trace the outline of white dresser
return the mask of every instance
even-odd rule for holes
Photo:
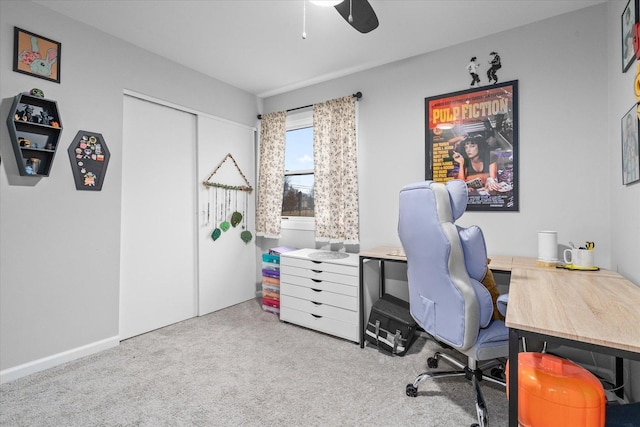
[[[359,287],[358,258],[357,254],[340,253],[315,249],[302,249],[281,254],[280,263],[280,320],[296,324],[359,343],[359,306],[358,291]]]

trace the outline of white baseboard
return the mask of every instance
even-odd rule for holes
[[[66,351],[10,368],[0,371],[0,385],[34,373],[38,372],[90,355],[94,354],[119,345],[119,336],[115,336],[109,338]]]

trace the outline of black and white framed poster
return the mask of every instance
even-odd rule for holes
[[[638,6],[639,0],[629,0],[625,8],[621,17],[621,35],[622,57],[622,71],[626,72],[634,61],[636,56],[635,55],[634,39],[635,35],[635,25],[638,20]]]
[[[621,121],[622,149],[622,181],[623,185],[631,184],[640,180],[639,129],[640,121],[638,115],[638,106],[636,104],[625,114]]]

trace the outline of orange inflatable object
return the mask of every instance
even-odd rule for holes
[[[518,419],[520,424],[525,427],[601,427],[605,426],[606,400],[603,387],[600,382],[592,373],[568,360],[548,354],[529,352],[519,353],[518,396]],[[507,362],[506,375],[507,384],[509,380]]]

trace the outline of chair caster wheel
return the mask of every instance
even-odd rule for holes
[[[407,384],[406,388],[406,392],[407,396],[412,397],[417,397],[418,390],[417,389],[413,384]]]
[[[504,378],[504,369],[500,368],[493,368],[491,371],[491,376],[495,377],[496,378]]]
[[[438,361],[437,359],[433,357],[429,357],[427,361],[427,366],[430,368],[437,368],[438,366]]]

